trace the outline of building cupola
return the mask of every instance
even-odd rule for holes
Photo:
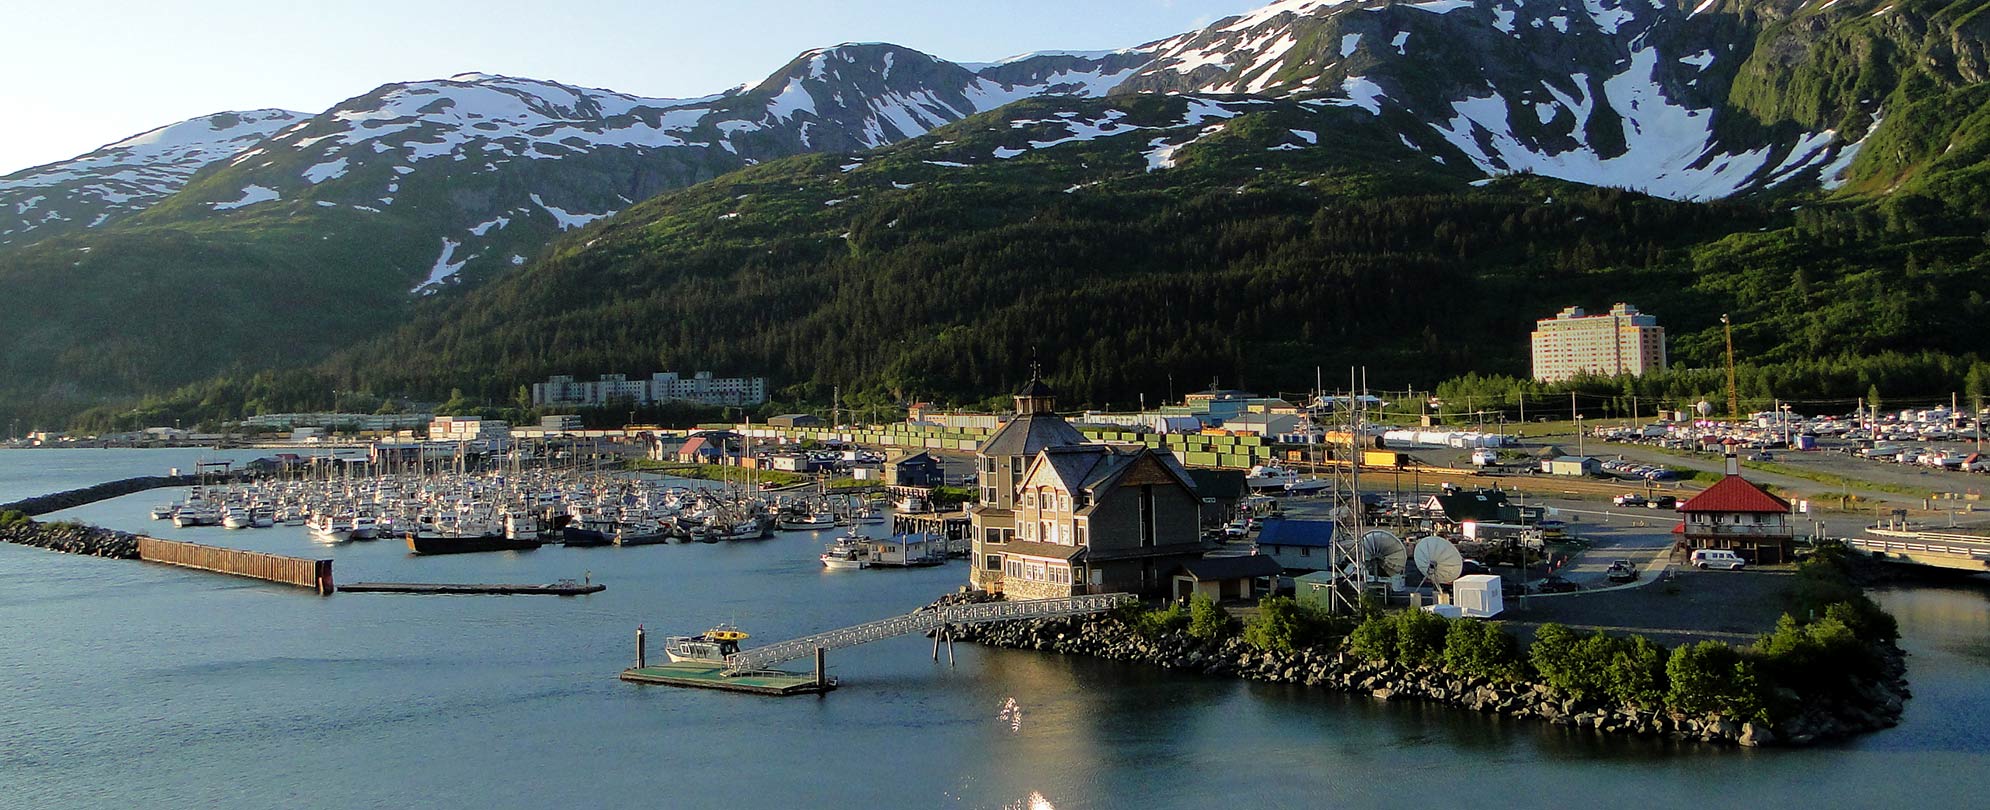
[[[1055,395],[1051,388],[1040,379],[1040,365],[1032,363],[1032,378],[1014,395],[1017,416],[1054,413]]]

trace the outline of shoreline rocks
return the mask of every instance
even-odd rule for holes
[[[1088,617],[1031,620],[948,627],[951,637],[988,646],[1080,655],[1274,683],[1285,683],[1365,695],[1381,701],[1421,700],[1469,710],[1613,734],[1624,734],[1748,747],[1805,745],[1896,726],[1907,696],[1904,654],[1891,644],[1882,648],[1885,674],[1875,682],[1859,684],[1852,699],[1799,701],[1797,714],[1772,724],[1749,722],[1719,714],[1689,715],[1669,710],[1561,698],[1546,685],[1524,681],[1506,682],[1459,676],[1439,669],[1365,660],[1347,649],[1345,642],[1284,653],[1259,649],[1233,637],[1204,641],[1179,632],[1148,638],[1110,614]]]
[[[201,481],[195,476],[141,476],[24,499],[6,504],[0,504],[0,512],[11,510],[21,512],[29,516],[36,516],[156,488],[197,485]]]
[[[119,559],[139,559],[138,535],[69,522],[44,523],[30,520],[23,520],[0,528],[0,541],[65,553]]]

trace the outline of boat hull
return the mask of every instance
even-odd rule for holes
[[[542,543],[536,539],[512,539],[500,534],[461,536],[452,536],[411,533],[405,536],[410,551],[419,555],[430,555],[538,549]]]

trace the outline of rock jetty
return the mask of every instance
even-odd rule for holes
[[[45,523],[23,519],[0,527],[0,541],[74,554],[121,559],[139,559],[138,536],[134,534],[68,522]]]
[[[1365,659],[1349,650],[1345,642],[1284,652],[1260,649],[1236,637],[1204,640],[1179,631],[1148,638],[1113,614],[950,627],[953,638],[988,646],[1090,656],[1224,676],[1365,694],[1382,701],[1419,700],[1599,732],[1638,735],[1739,746],[1800,745],[1896,726],[1907,694],[1903,654],[1889,645],[1884,676],[1843,699],[1806,701],[1796,715],[1772,725],[1739,720],[1719,714],[1698,715],[1565,699],[1545,684],[1464,677],[1432,667],[1408,667]],[[946,601],[964,601],[955,594]]]
[[[0,512],[18,511],[29,516],[36,516],[156,488],[179,486],[192,486],[201,482],[195,476],[141,476],[35,497],[0,505]]]

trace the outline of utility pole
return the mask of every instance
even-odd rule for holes
[[[1976,439],[1976,452],[1980,454],[1983,450],[1984,428],[1982,414],[1983,406],[1981,393],[1974,396],[1972,420],[1975,429]]]
[[[1730,317],[1725,313],[1720,317],[1723,325],[1726,348],[1729,416],[1737,419],[1739,415],[1735,360]]]

